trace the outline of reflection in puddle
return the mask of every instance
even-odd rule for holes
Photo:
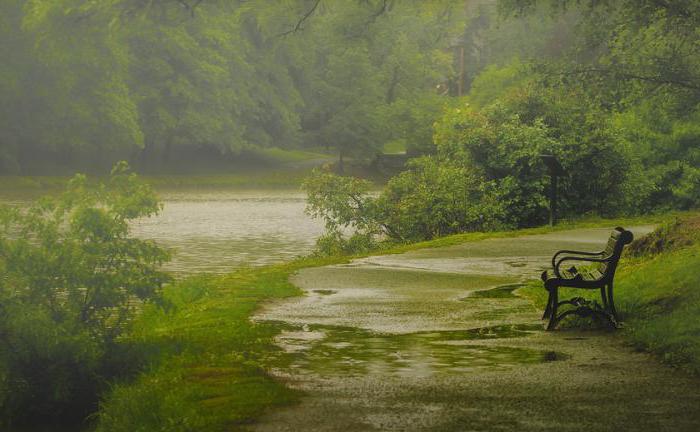
[[[331,295],[337,293],[337,291],[336,290],[324,289],[314,289],[316,290],[312,290],[312,292],[322,295]]]
[[[463,301],[468,301],[472,299],[495,298],[516,298],[515,294],[513,294],[513,291],[524,286],[524,284],[520,283],[512,284],[501,285],[490,289],[484,290],[480,290],[471,292],[469,296],[461,299]]]
[[[561,354],[550,351],[482,344],[477,341],[502,338],[522,337],[541,330],[541,326],[517,325],[506,325],[469,330],[421,332],[408,334],[382,334],[349,328],[316,326],[303,331],[299,329],[284,331],[277,338],[277,343],[284,349],[274,363],[283,364],[299,373],[306,374],[355,376],[368,374],[419,377],[427,377],[436,374],[460,374],[484,369],[499,370],[517,365],[537,363],[564,359]]]

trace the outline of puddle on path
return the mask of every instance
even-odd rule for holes
[[[275,321],[285,330],[276,338],[281,350],[268,357],[269,371],[306,395],[298,404],[273,411],[245,430],[274,432],[306,430],[336,432],[397,431],[531,431],[556,430],[579,431],[604,430],[700,430],[700,386],[661,367],[647,356],[632,352],[608,335],[568,332],[543,333],[540,313],[514,292],[523,280],[534,278],[556,249],[598,250],[605,241],[610,230],[583,230],[546,235],[488,241],[359,260],[348,265],[305,269],[291,279],[307,295],[271,304],[259,312],[255,320]]]
[[[467,297],[460,299],[467,302],[472,301],[479,299],[492,298],[508,298],[510,299],[518,297],[514,293],[515,290],[524,286],[524,283],[518,283],[514,284],[509,284],[497,286],[486,290],[480,290],[471,292]]]
[[[269,358],[271,365],[284,365],[284,369],[293,371],[298,375],[341,376],[345,377],[373,375],[424,378],[439,374],[461,374],[474,372],[481,369],[499,370],[519,365],[551,361],[552,357],[564,358],[563,354],[557,355],[549,351],[507,346],[489,345],[479,342],[503,338],[523,337],[541,329],[538,325],[508,325],[485,328],[453,331],[420,332],[407,334],[382,334],[350,328],[311,326],[283,331],[275,340],[283,350],[279,355]]]
[[[528,301],[515,296],[507,299],[499,298],[483,299],[467,306],[459,300],[474,292],[517,282],[515,278],[496,275],[473,275],[449,273],[426,272],[412,269],[348,266],[332,266],[328,267],[305,269],[292,278],[293,282],[304,289],[307,295],[268,305],[255,319],[284,322],[294,325],[318,325],[336,327],[348,327],[389,334],[401,334],[435,330],[440,331],[486,327],[496,324],[528,324],[539,323]]]

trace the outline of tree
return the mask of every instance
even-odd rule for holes
[[[105,170],[117,159],[129,159],[142,169],[187,168],[199,159],[205,162],[234,161],[253,150],[271,147],[291,148],[324,146],[337,148],[341,155],[370,159],[387,141],[401,140],[414,148],[429,148],[430,126],[443,101],[434,95],[435,84],[451,73],[449,55],[441,51],[457,26],[459,10],[452,1],[438,0],[416,3],[399,3],[387,1],[352,2],[296,0],[277,5],[265,1],[235,2],[184,0],[110,0],[96,3],[79,0],[12,0],[0,6],[3,22],[3,55],[12,60],[0,66],[0,97],[7,101],[0,127],[0,168],[3,172],[44,173],[51,167]]]
[[[669,1],[641,0],[604,1],[590,0],[579,2],[570,1],[528,0],[499,0],[503,14],[521,16],[532,13],[542,6],[548,7],[556,13],[565,13],[570,10],[575,10],[580,18],[578,24],[578,42],[564,63],[552,70],[563,75],[575,75],[576,79],[587,78],[593,81],[602,81],[608,87],[614,82],[628,83],[630,91],[636,86],[643,91],[665,89],[697,99],[700,89],[700,49],[698,43],[700,36],[696,31],[700,23],[700,3],[694,0],[673,0]]]

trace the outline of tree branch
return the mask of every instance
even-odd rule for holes
[[[598,68],[586,68],[563,72],[559,72],[558,75],[563,76],[592,74],[605,75],[609,76],[614,75],[625,79],[642,81],[652,83],[663,85],[671,85],[697,91],[700,91],[700,84],[695,83],[663,76],[651,76],[643,75],[627,72]]]
[[[285,32],[279,34],[274,37],[283,37],[296,32],[302,29],[301,27],[306,20],[312,15],[320,4],[321,0],[316,0],[312,7],[298,20],[295,26],[291,29]]]

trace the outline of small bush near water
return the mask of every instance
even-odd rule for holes
[[[152,190],[130,174],[126,163],[119,163],[113,170],[108,182],[88,186],[85,176],[77,175],[69,182],[66,192],[56,198],[44,198],[24,209],[5,206],[0,209],[0,408],[0,427],[28,423],[55,423],[82,419],[96,408],[99,392],[105,388],[108,380],[131,372],[139,363],[129,347],[118,342],[141,304],[158,299],[160,288],[170,277],[158,269],[168,258],[168,253],[152,242],[131,238],[128,221],[157,213],[161,206]]]

